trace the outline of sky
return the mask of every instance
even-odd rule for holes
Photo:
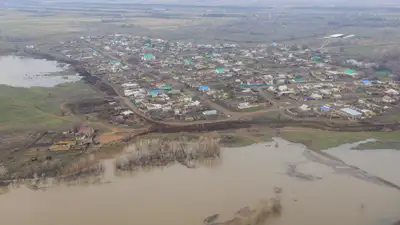
[[[100,2],[117,3],[121,2],[125,3],[158,4],[164,4],[205,5],[231,5],[254,6],[267,6],[271,5],[275,6],[282,5],[310,5],[333,6],[400,6],[400,0],[0,0],[0,3],[5,1],[12,2],[22,2],[26,1],[47,2],[47,3],[54,2],[95,2],[99,3]]]

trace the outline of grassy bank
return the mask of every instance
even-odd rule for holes
[[[383,149],[389,149],[400,150],[400,141],[383,141],[377,140],[379,141],[366,143],[360,145],[353,149],[364,150],[371,150],[378,149],[376,150]]]
[[[38,130],[39,129],[53,129],[62,126],[71,122],[73,118],[67,116],[63,116],[61,112],[60,106],[63,102],[75,99],[98,95],[96,91],[82,81],[79,82],[63,84],[57,86],[53,88],[46,88],[38,87],[26,88],[12,87],[4,85],[0,85],[0,131]]]
[[[400,131],[392,132],[341,132],[327,131],[304,128],[288,128],[290,127],[281,129],[280,133],[280,137],[291,142],[305,144],[310,150],[322,150],[348,143],[352,143],[372,138],[376,139],[378,141],[360,145],[357,149],[400,149]],[[209,135],[220,138],[220,145],[223,147],[243,147],[262,142],[270,142],[276,135],[276,131],[272,129],[263,127],[253,128],[255,129],[244,130],[246,129],[221,131],[210,133],[188,133],[184,132],[180,133],[153,133],[138,137],[134,140],[152,139],[173,140],[180,140],[184,139],[188,141],[194,141],[200,138],[200,136]]]
[[[318,130],[297,128],[289,129],[291,128],[287,128],[282,130],[281,137],[289,141],[303,144],[307,146],[313,150],[321,150],[338,146],[343,144],[356,142],[364,140],[370,138],[375,138],[378,142],[374,145],[379,149],[386,148],[386,145],[391,147],[392,143],[398,141],[400,137],[400,131],[392,132],[338,132]]]

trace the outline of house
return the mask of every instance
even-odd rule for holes
[[[202,114],[205,115],[216,115],[217,113],[217,111],[215,110],[205,110],[207,111],[203,111]]]
[[[390,90],[385,91],[385,93],[392,96],[397,95],[399,95],[399,92],[393,89],[388,89]]]
[[[350,69],[345,69],[347,70],[344,70],[343,74],[346,75],[347,75],[353,78],[356,78],[358,74],[357,72]]]
[[[80,137],[81,139],[85,139],[91,137],[94,133],[94,129],[92,127],[86,126],[82,126],[78,131],[76,134],[76,136]]]
[[[386,96],[383,97],[382,100],[384,103],[394,103],[396,100],[392,98],[391,97],[386,95]]]
[[[226,69],[222,68],[218,68],[214,71],[216,71],[216,73],[225,73],[226,71]]]
[[[146,61],[155,60],[155,56],[151,54],[146,54],[141,58]]]
[[[323,96],[315,93],[314,93],[310,95],[310,98],[317,100],[319,100],[323,99]]]
[[[289,88],[285,85],[282,85],[278,87],[278,90],[282,92],[285,91],[289,90],[287,89]]]

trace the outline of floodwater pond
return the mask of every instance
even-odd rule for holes
[[[281,200],[283,209],[281,215],[268,218],[265,224],[282,225],[335,225],[340,224],[363,225],[391,225],[396,219],[400,219],[400,191],[374,180],[372,176],[362,174],[358,171],[353,171],[342,164],[308,150],[304,146],[291,143],[281,139],[275,139],[279,146],[267,142],[239,148],[227,148],[222,150],[220,159],[203,164],[192,170],[179,164],[120,175],[113,170],[113,160],[104,161],[107,169],[102,179],[110,182],[99,185],[55,186],[50,185],[46,191],[34,191],[25,187],[11,188],[0,197],[1,224],[14,225],[108,225],[112,224],[125,225],[139,224],[160,225],[202,225],[204,218],[214,214],[220,214],[219,221],[229,220],[237,210],[246,206],[251,208],[261,200],[273,197],[274,187],[282,187]],[[310,175],[319,179],[304,179],[288,175],[287,170],[295,167],[296,173]],[[393,170],[399,171],[399,163]]]
[[[373,150],[351,150],[355,147],[362,143],[377,141],[373,139],[367,139],[367,140],[359,142],[348,144],[343,145],[339,147],[329,149],[324,151],[346,162],[347,163],[360,168],[366,171],[379,177],[387,180],[395,184],[400,186],[400,176],[398,171],[400,171],[400,151],[396,150],[387,149]]]
[[[52,87],[62,83],[72,82],[80,80],[80,76],[79,76],[73,72],[66,71],[68,66],[68,65],[61,64],[55,61],[25,57],[11,55],[9,56],[0,56],[0,84],[2,84],[17,87],[31,87],[35,86],[46,87]]]

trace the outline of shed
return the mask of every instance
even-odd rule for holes
[[[363,114],[362,113],[357,111],[350,108],[344,108],[340,109],[341,111],[350,116],[355,117],[359,117]]]
[[[202,92],[209,91],[209,87],[207,86],[200,86],[199,89],[199,91],[204,91]]]
[[[205,110],[207,111],[203,111],[202,114],[205,115],[216,115],[217,113],[217,111],[215,110]]]

